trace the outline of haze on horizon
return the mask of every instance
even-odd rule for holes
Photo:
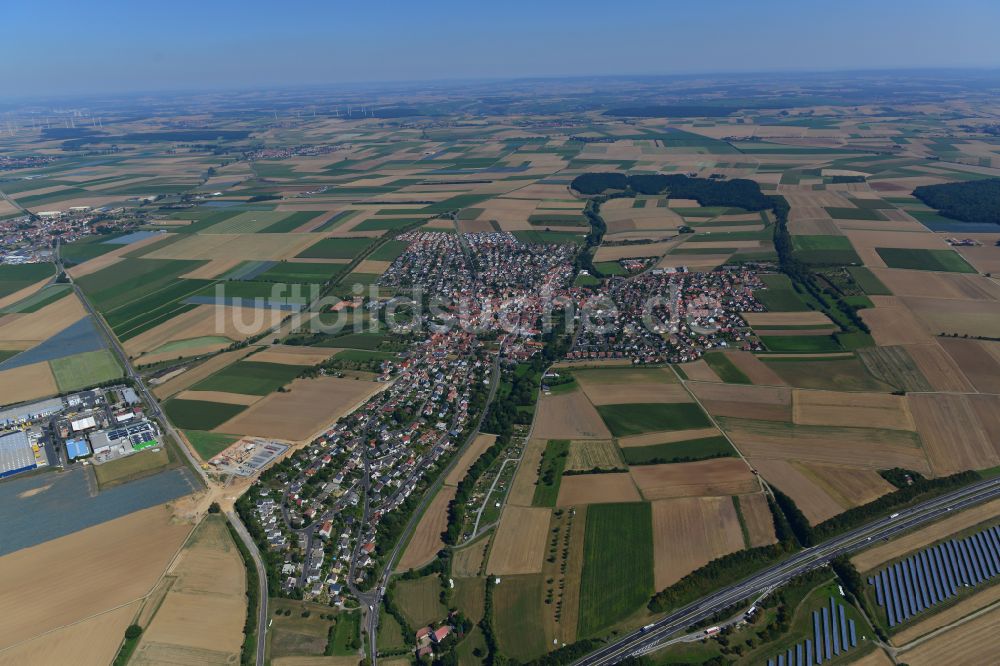
[[[85,4],[70,0],[40,0],[7,8],[7,37],[0,45],[0,67],[10,98],[186,89],[214,89],[364,82],[605,75],[925,68],[992,68],[1000,66],[1000,44],[994,34],[1000,22],[1000,4],[986,0],[862,2],[855,0],[824,4],[787,0],[688,2],[631,1],[613,4],[588,1],[474,3],[451,0],[427,3],[387,0],[374,9],[363,3],[303,1],[278,4],[258,0],[206,2],[179,0],[166,5],[105,0]]]

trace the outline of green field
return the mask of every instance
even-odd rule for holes
[[[722,457],[735,456],[735,451],[726,438],[722,436],[709,437],[656,445],[637,447],[624,447],[621,450],[628,465],[641,465],[686,462]]]
[[[543,612],[549,612],[549,606],[544,604],[545,588],[544,578],[541,574],[504,576],[500,584],[494,587],[493,596],[493,626],[500,649],[503,655],[525,663],[545,653],[548,648],[542,628]]]
[[[108,350],[96,350],[98,351],[85,352],[50,361],[50,366],[60,392],[65,392],[77,390],[89,387],[122,377],[124,372],[112,352]]]
[[[653,592],[653,551],[651,506],[646,502],[637,503],[595,504],[587,507],[584,559],[580,588],[578,634],[580,638],[592,635],[623,619],[646,603]]]
[[[397,358],[396,352],[389,352],[362,350],[348,349],[337,353],[334,357],[335,360],[350,362],[363,362],[389,360]]]
[[[36,312],[42,308],[61,299],[69,294],[71,290],[71,286],[64,284],[52,284],[44,287],[38,291],[14,304],[0,310],[0,313],[29,313]]]
[[[578,244],[582,244],[584,240],[584,234],[554,231],[522,230],[520,231],[514,231],[513,234],[516,238],[524,243],[533,244],[565,244],[569,243]]]
[[[408,246],[408,242],[392,240],[384,243],[374,250],[367,258],[372,260],[385,261],[393,261],[404,252]]]
[[[202,337],[190,338],[168,342],[156,348],[153,353],[175,352],[221,344],[228,344],[233,341],[223,336],[200,336]]]
[[[366,238],[325,238],[310,246],[296,256],[300,258],[352,259],[372,245],[374,239]]]
[[[99,486],[104,488],[129,481],[158,472],[170,465],[172,461],[166,447],[161,446],[156,450],[147,450],[124,457],[118,458],[93,467]]]
[[[195,430],[185,430],[184,434],[194,449],[203,460],[207,461],[228,447],[239,439],[237,436],[220,434],[210,432]]]
[[[549,440],[543,453],[539,469],[539,475],[532,502],[532,506],[541,507],[555,507],[562,476],[569,450],[570,442],[566,440]]]
[[[598,262],[594,263],[594,267],[604,275],[608,276],[619,275],[626,275],[629,273],[616,261],[610,261],[606,262]]]
[[[304,262],[281,262],[259,275],[255,279],[261,281],[304,283],[324,283],[340,273],[343,269],[342,265]]]
[[[887,218],[872,207],[859,208],[845,207],[825,207],[826,212],[834,219],[839,220],[885,221]],[[886,207],[892,207],[887,205]]]
[[[203,391],[218,391],[252,395],[266,395],[289,383],[301,373],[305,366],[274,363],[264,363],[248,360],[235,363],[226,367],[194,385],[191,389]]]
[[[710,421],[698,405],[693,403],[630,403],[598,406],[597,409],[614,437],[620,437],[652,432],[692,429],[711,426]]]
[[[346,335],[324,338],[321,343],[315,346],[365,350],[377,350],[383,342],[389,339],[387,335],[380,333],[371,332],[369,333],[351,333]]]
[[[871,375],[857,358],[853,356],[813,359],[798,359],[792,358],[778,359],[761,356],[761,360],[791,386],[798,388],[853,391],[892,391],[894,387],[880,381]]]
[[[932,271],[967,273],[977,273],[976,269],[966,262],[958,252],[948,249],[914,249],[892,248],[876,248],[877,252],[889,268],[897,268]]]
[[[285,213],[286,217],[262,229],[262,233],[288,233],[293,232],[300,227],[319,216],[322,213],[311,211],[301,211],[289,214]]]
[[[67,267],[79,264],[107,253],[122,246],[105,242],[111,237],[103,235],[96,235],[70,243],[60,243],[59,256]]]
[[[779,312],[793,312],[808,311],[809,308],[794,288],[793,284],[789,278],[782,274],[767,274],[759,276],[768,289],[758,289],[753,292],[755,298],[770,311]]]
[[[353,612],[341,612],[336,617],[336,622],[332,637],[332,644],[328,646],[328,652],[332,652],[332,656],[345,656],[356,655],[360,646],[360,611]]]
[[[436,573],[416,579],[406,580],[400,579],[394,585],[392,593],[393,602],[397,605],[411,627],[415,630],[431,623],[444,620],[447,616],[447,608],[441,603],[440,596],[442,587],[440,578]]]
[[[871,270],[865,267],[848,267],[847,270],[859,287],[868,295],[892,295],[891,291],[877,278]]]
[[[707,352],[703,357],[706,363],[719,377],[722,381],[727,383],[748,384],[752,383],[749,377],[731,361],[725,353],[721,352]]]
[[[35,263],[37,264],[0,265],[0,297],[6,296],[45,279],[55,275],[55,268],[53,264],[47,263]]]
[[[267,211],[244,211],[232,216],[211,226],[202,232],[206,234],[246,234],[259,232],[271,226],[279,223],[290,216],[289,212]]]
[[[761,335],[760,338],[768,350],[774,352],[801,353],[820,353],[844,351],[841,346],[831,335],[790,335],[786,336],[766,335]]]
[[[164,410],[174,425],[185,430],[211,430],[245,410],[246,406],[195,400],[189,400],[173,398],[164,403]]]
[[[353,227],[352,231],[391,230],[397,230],[422,222],[422,218],[415,219],[411,218],[394,218],[372,217],[361,222]]]
[[[811,264],[862,264],[861,260],[853,248],[848,238],[844,236],[822,235],[796,235],[791,237],[795,257],[801,261]]]

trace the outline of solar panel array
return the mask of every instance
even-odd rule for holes
[[[813,637],[791,647],[784,653],[768,660],[768,666],[813,666],[821,664],[849,651],[857,645],[855,620],[847,619],[844,605],[837,603],[834,597],[830,597],[828,605],[812,613]]]
[[[953,539],[922,550],[868,578],[869,584],[874,585],[877,605],[885,609],[887,622],[892,627],[906,621],[915,615],[951,598],[964,586],[975,587],[1000,574],[1000,526],[995,526],[961,539]]]

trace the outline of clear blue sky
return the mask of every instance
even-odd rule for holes
[[[0,70],[5,91],[12,96],[305,84],[566,75],[653,74],[790,70],[873,69],[919,67],[1000,67],[1000,3],[995,0],[673,0],[620,1],[570,0],[403,0],[241,0],[167,0],[13,0],[4,7],[4,36],[0,43]]]

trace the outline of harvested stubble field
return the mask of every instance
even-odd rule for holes
[[[333,348],[318,349],[313,347],[306,347],[286,345],[274,345],[253,356],[253,360],[257,362],[295,365],[299,366],[308,365],[314,365],[322,362],[335,354],[340,350]]]
[[[76,295],[72,295],[45,306],[34,312],[5,317],[0,325],[0,348],[20,350],[21,346],[10,346],[11,344],[24,343],[28,346],[42,341],[58,333],[88,315]]]
[[[862,319],[869,327],[878,347],[898,345],[910,345],[933,342],[935,338],[925,327],[915,315],[895,297],[885,296],[881,297],[870,297],[877,307],[864,309],[859,312]]]
[[[143,635],[133,661],[138,664],[153,664],[174,659],[199,661],[215,659],[228,661],[238,658],[243,641],[243,625],[246,617],[245,574],[242,558],[234,543],[223,518],[219,516],[208,516],[194,533],[170,573],[174,581]]]
[[[400,572],[418,568],[426,564],[436,557],[437,553],[446,547],[440,535],[446,529],[448,520],[448,505],[455,496],[456,487],[446,485],[441,488],[427,507],[420,520],[402,556],[397,564],[396,570]]]
[[[575,475],[563,476],[560,486],[557,506],[561,507],[579,505],[638,501],[642,499],[637,488],[631,477],[628,473],[603,473],[599,474]]]
[[[7,620],[0,627],[0,650],[7,647],[132,602],[148,594],[192,529],[190,524],[175,522],[169,510],[163,506],[155,506],[0,558],[0,615]],[[67,585],[64,575],[39,575],[39,573],[73,571],[73,585]],[[121,639],[119,635],[115,637],[115,647]]]
[[[913,666],[937,666],[941,664],[981,664],[992,663],[996,657],[996,647],[995,642],[984,637],[993,635],[1000,624],[1000,606],[992,610],[935,636],[911,649],[901,653],[900,657]]]
[[[48,362],[40,362],[0,372],[0,405],[13,403],[51,396],[60,393]]]
[[[27,664],[109,664],[114,660],[125,631],[138,609],[140,602],[136,601],[116,608],[82,621],[20,643],[13,647],[0,652],[0,666],[23,666]]]
[[[900,390],[909,391],[929,391],[934,390],[932,386],[921,372],[913,357],[908,352],[906,347],[900,346],[874,347],[867,349],[858,350],[857,354],[859,359],[873,376]]]
[[[750,547],[756,547],[777,542],[774,530],[773,518],[765,497],[761,492],[755,494],[739,496],[738,499],[747,529]]]
[[[792,406],[791,389],[784,387],[771,387],[744,385],[710,384],[693,383],[688,385],[707,411],[715,417],[751,418],[778,421],[789,421],[792,417]]]
[[[1000,286],[984,276],[952,273],[932,273],[901,269],[883,269],[873,268],[872,272],[894,295],[902,297],[920,297],[971,300],[1000,300]]]
[[[687,497],[747,494],[757,491],[760,487],[744,460],[733,458],[719,458],[696,462],[638,466],[630,468],[629,473],[645,499],[650,500]]]
[[[996,339],[1000,337],[1000,301],[942,299],[919,297],[907,297],[900,300],[913,312],[914,316],[924,324],[924,328],[932,333]]]
[[[545,439],[611,439],[611,435],[597,411],[581,390],[575,390],[568,393],[556,395],[541,395],[537,407],[533,433],[534,437]]]
[[[793,422],[802,425],[834,426],[849,423],[863,423],[866,427],[905,430],[915,430],[915,425],[905,397],[879,393],[848,393],[828,391],[815,391],[796,389],[793,393]]]
[[[481,455],[495,443],[497,436],[489,434],[479,434],[473,442],[460,457],[455,466],[445,479],[444,484],[457,486],[466,475],[470,467],[478,460]]]
[[[1000,602],[1000,586],[993,585],[973,594],[950,606],[896,633],[892,638],[892,643],[897,646],[903,646],[917,639],[941,628],[959,621],[974,613]]]
[[[569,454],[565,466],[565,471],[582,471],[596,469],[623,469],[625,464],[620,450],[613,440],[585,440],[570,442]]]
[[[926,382],[934,391],[955,392],[972,392],[976,389],[961,371],[953,358],[946,353],[937,340],[933,339],[925,344],[907,345],[903,347],[922,376],[926,378]]]
[[[507,501],[507,505],[524,506],[532,506],[536,484],[538,480],[538,469],[547,443],[546,439],[530,439],[526,445],[520,464],[513,480]]]
[[[458,549],[452,551],[451,568],[451,575],[457,577],[467,577],[479,575],[480,570],[484,561],[486,552],[490,542],[490,538],[483,538],[468,546]]]
[[[277,324],[282,313],[276,310],[257,310],[253,308],[205,304],[197,306],[153,328],[125,341],[124,348],[130,356],[139,356],[137,363],[152,363],[156,360],[142,355],[153,355],[168,343],[199,338],[223,337],[233,341],[241,340]],[[180,349],[167,358],[175,358],[201,352],[201,348],[193,348],[181,353]],[[228,343],[214,346],[220,348]]]
[[[655,590],[661,590],[676,582],[692,571],[719,557],[742,549],[744,544],[738,517],[730,497],[689,497],[656,501],[652,502]]]
[[[853,354],[811,357],[802,355],[782,357],[774,355],[768,361],[768,365],[776,371],[790,385],[800,388],[841,391],[881,391],[890,392],[894,388],[872,376],[861,362]]]
[[[651,403],[655,402],[674,403],[691,402],[691,397],[682,385],[676,384],[638,382],[620,385],[612,385],[588,382],[580,384],[593,405],[597,406],[633,403]]]
[[[930,475],[927,458],[916,434],[905,431],[849,427],[807,426],[759,420],[725,418],[719,423],[740,451],[756,460],[762,459],[795,460],[812,463],[866,467],[874,470],[901,467]]]
[[[509,506],[505,508],[495,536],[486,570],[488,575],[503,575],[541,573],[547,537],[552,513],[551,509]]]
[[[981,469],[1000,465],[1000,442],[993,441],[1000,432],[1000,396],[972,396],[948,394],[911,394],[907,398],[934,474],[943,476],[969,469]]]
[[[342,416],[352,411],[373,395],[386,388],[388,384],[355,379],[328,377],[296,379],[288,387],[287,392],[272,393],[244,411],[215,428],[215,432],[243,435],[253,435],[293,441],[304,441]]]

